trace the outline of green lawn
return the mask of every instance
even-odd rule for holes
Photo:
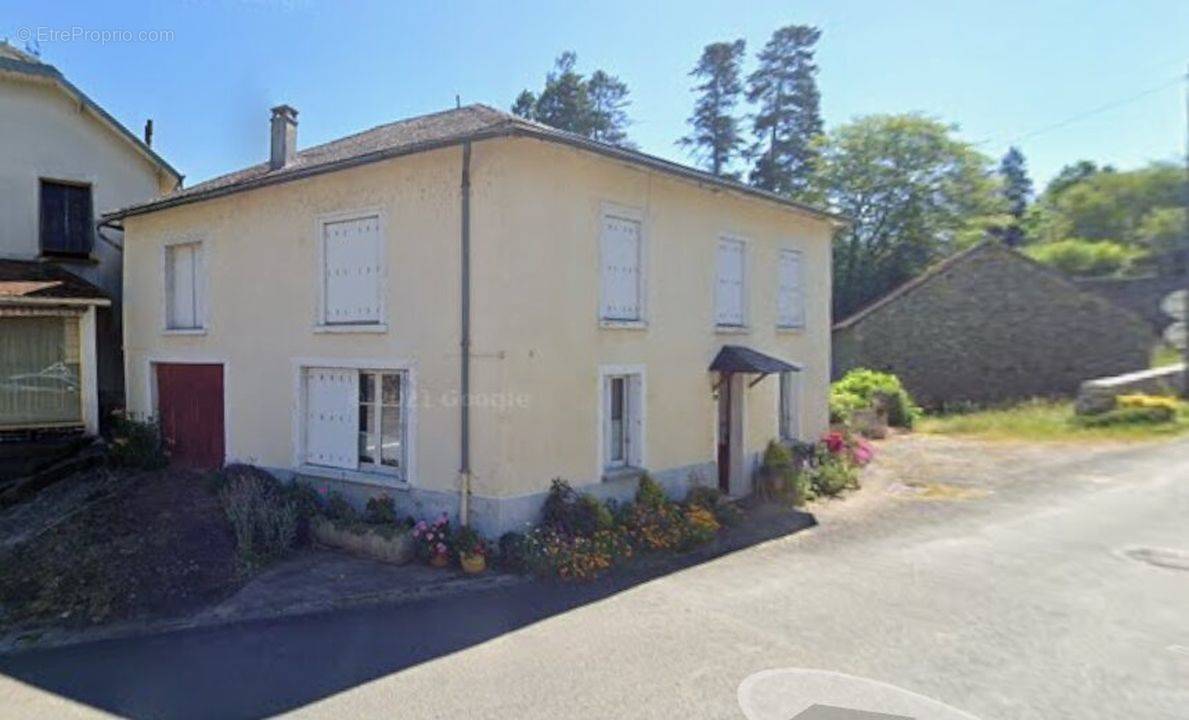
[[[1088,428],[1079,426],[1070,421],[1074,416],[1072,401],[1033,400],[1010,407],[957,414],[926,416],[918,422],[917,429],[924,433],[996,440],[1071,441],[1115,440],[1138,441],[1169,437],[1189,432],[1189,409],[1184,405],[1174,421],[1160,424],[1137,424],[1121,426]]]
[[[1152,367],[1155,368],[1178,364],[1184,360],[1180,350],[1162,342],[1155,346],[1152,353]]]

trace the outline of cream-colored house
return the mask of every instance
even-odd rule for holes
[[[117,230],[96,231],[100,214],[153,198],[178,186],[182,176],[69,81],[56,68],[5,43],[0,43],[0,432],[98,431],[100,397],[113,406],[121,401],[123,363],[120,354],[119,308],[122,264]]]
[[[356,498],[387,492],[412,514],[461,513],[486,532],[500,531],[534,520],[551,479],[561,477],[600,496],[630,495],[643,468],[679,495],[690,482],[720,484],[734,495],[748,492],[758,455],[772,438],[814,438],[826,429],[830,341],[830,239],[839,218],[659,158],[586,140],[478,104],[386,125],[296,153],[296,111],[284,105],[273,110],[270,161],[116,213],[125,226],[126,366],[130,410],[160,418],[180,457],[194,463],[246,462],[344,491]]]

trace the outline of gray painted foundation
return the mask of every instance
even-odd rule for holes
[[[444,513],[456,524],[458,520],[459,498],[457,493],[415,488],[398,489],[352,481],[301,475],[291,470],[276,468],[263,468],[283,481],[298,481],[316,488],[339,493],[355,507],[362,509],[369,499],[385,494],[393,498],[399,516],[410,515],[418,519],[435,517]],[[540,521],[540,511],[547,494],[547,489],[537,493],[508,497],[472,495],[470,501],[471,525],[488,537],[495,538],[508,531],[524,531]],[[717,467],[714,461],[649,472],[673,500],[682,500],[693,486],[715,486],[717,482]],[[638,474],[627,475],[576,487],[578,491],[590,494],[602,500],[614,499],[621,502],[633,499],[638,483]]]

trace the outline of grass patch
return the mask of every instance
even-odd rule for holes
[[[1152,368],[1164,367],[1178,364],[1183,362],[1184,357],[1179,349],[1165,343],[1161,342],[1154,347],[1151,360]]]
[[[1031,400],[1014,406],[961,413],[926,416],[917,427],[921,433],[970,437],[994,440],[1067,441],[1117,440],[1140,441],[1173,436],[1189,432],[1189,410],[1182,402],[1175,417],[1170,421],[1162,423],[1133,423],[1096,426],[1086,426],[1076,422],[1072,401]]]

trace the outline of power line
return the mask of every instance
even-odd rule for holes
[[[1006,141],[1007,145],[1014,145],[1026,139],[1061,128],[1099,114],[1131,103],[1180,83],[1184,80],[1184,76],[1179,75],[1157,86],[1119,100],[1113,101],[1069,117],[1058,122],[1025,132]],[[975,143],[975,145],[984,145],[992,142],[994,138]]]

